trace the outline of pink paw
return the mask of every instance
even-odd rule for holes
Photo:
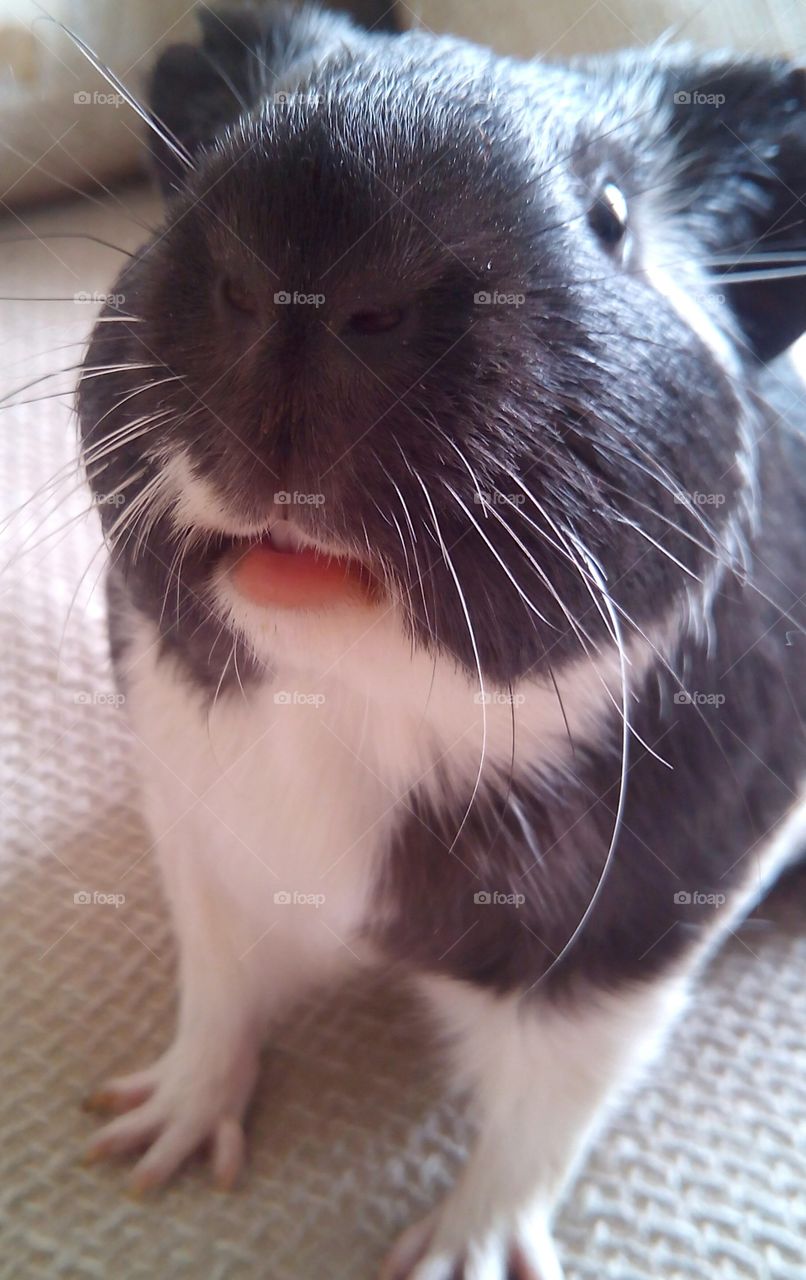
[[[451,1245],[446,1237],[455,1233],[443,1231],[442,1213],[436,1211],[403,1233],[384,1262],[378,1280],[562,1280],[562,1271],[548,1232],[542,1228],[524,1228],[511,1224],[481,1235],[470,1229],[462,1246]]]
[[[85,1163],[142,1152],[132,1172],[129,1185],[136,1195],[167,1182],[184,1162],[202,1146],[209,1146],[213,1180],[220,1190],[231,1190],[243,1166],[245,1147],[243,1119],[258,1071],[258,1050],[251,1045],[235,1055],[175,1044],[151,1067],[128,1076],[113,1079],[90,1096],[84,1106],[89,1110],[114,1113],[115,1117],[101,1128],[86,1150]]]

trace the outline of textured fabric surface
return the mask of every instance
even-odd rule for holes
[[[146,1063],[166,1044],[171,1031],[173,950],[147,835],[139,819],[125,718],[113,701],[98,577],[102,567],[96,521],[70,467],[76,439],[69,394],[40,398],[71,386],[82,340],[92,321],[93,306],[73,296],[107,289],[119,260],[114,253],[86,240],[0,244],[1,294],[67,299],[2,305],[2,501],[14,518],[4,526],[0,596],[0,695],[4,709],[0,801],[3,833],[0,1074],[0,1277],[16,1280],[163,1280],[369,1280],[390,1238],[446,1189],[466,1147],[468,1128],[445,1086],[427,1030],[403,993],[382,977],[305,1006],[274,1038],[252,1114],[250,1167],[239,1191],[227,1197],[210,1191],[204,1168],[193,1168],[165,1193],[141,1204],[125,1196],[125,1168],[79,1166],[80,1151],[96,1123],[79,1109],[83,1093],[108,1074]],[[600,1141],[557,1223],[569,1280],[803,1280],[806,1276],[806,881],[799,875],[785,884],[717,958],[658,1068]],[[132,246],[141,234],[116,201],[39,212],[30,222],[34,230],[83,231]],[[139,218],[154,213],[144,196],[121,193],[120,201]],[[67,372],[17,392],[9,409],[8,393],[59,367]],[[124,895],[121,903],[81,900],[99,894]],[[25,233],[10,219],[1,237]]]

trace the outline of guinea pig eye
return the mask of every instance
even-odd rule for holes
[[[404,309],[397,307],[384,308],[380,307],[355,312],[348,320],[348,329],[355,334],[363,336],[371,336],[381,334],[399,328],[405,317]]]
[[[258,305],[256,295],[243,281],[231,276],[225,276],[221,279],[220,286],[221,296],[229,307],[244,314],[253,315],[258,311]]]
[[[589,211],[589,223],[599,238],[609,249],[614,250],[620,247],[624,240],[628,229],[628,211],[626,199],[620,189],[614,183],[606,183]]]

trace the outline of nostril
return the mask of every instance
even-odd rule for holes
[[[362,336],[384,334],[400,327],[405,317],[405,310],[399,306],[390,308],[375,308],[358,311],[351,315],[346,326],[348,331]]]

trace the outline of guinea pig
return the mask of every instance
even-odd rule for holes
[[[173,1043],[152,1067],[107,1084],[95,1101],[117,1113],[95,1136],[94,1157],[139,1151],[132,1178],[139,1190],[163,1183],[203,1144],[218,1184],[231,1185],[244,1158],[243,1120],[266,1038],[297,997],[360,964],[383,963],[411,979],[447,1035],[451,1072],[469,1090],[478,1142],[448,1199],[394,1248],[382,1274],[395,1280],[558,1280],[551,1217],[611,1104],[658,1049],[705,959],[802,849],[806,830],[806,449],[803,404],[784,352],[806,327],[802,258],[806,221],[806,74],[787,62],[663,46],[563,64],[508,59],[452,38],[360,26],[344,13],[276,5],[203,16],[201,44],[170,47],[155,65],[150,92],[154,158],[165,197],[164,224],[127,264],[94,331],[78,389],[83,461],[109,544],[108,594],[112,653],[140,754],[144,807],[173,915],[180,953],[178,1022]]]

